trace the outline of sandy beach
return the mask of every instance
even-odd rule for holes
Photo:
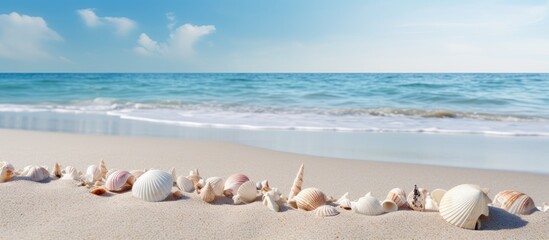
[[[527,216],[516,216],[496,208],[490,208],[490,216],[481,231],[464,230],[446,223],[436,212],[417,212],[405,210],[372,217],[341,210],[341,214],[328,218],[315,217],[312,213],[285,207],[280,213],[271,212],[259,202],[245,205],[232,205],[230,200],[222,198],[211,204],[204,203],[192,193],[185,193],[183,199],[151,203],[132,197],[130,192],[100,196],[89,194],[86,188],[76,186],[75,182],[55,179],[43,184],[16,178],[0,185],[2,238],[29,239],[33,238],[120,239],[175,239],[244,239],[276,239],[359,239],[370,238],[405,239],[436,238],[455,239],[504,238],[541,239],[549,235],[549,214],[537,212]],[[155,168],[162,169],[176,168],[178,175],[186,175],[190,169],[199,168],[203,177],[218,176],[224,178],[236,172],[246,173],[254,182],[268,179],[272,187],[277,187],[287,196],[300,163],[305,165],[304,187],[316,187],[336,198],[347,191],[352,199],[356,199],[370,191],[381,200],[393,186],[402,188],[407,192],[411,191],[414,184],[429,189],[441,188],[448,189],[461,183],[473,183],[490,188],[490,198],[505,188],[529,193],[537,205],[549,200],[549,195],[543,183],[549,182],[549,176],[522,173],[438,167],[325,158],[279,152],[223,142],[189,141],[159,138],[95,136],[13,130],[0,130],[0,160],[11,162],[18,170],[30,164],[52,166],[56,161],[65,166],[71,165],[83,171],[87,166],[105,160],[108,168],[131,169]]]

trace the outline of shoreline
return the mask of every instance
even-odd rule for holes
[[[186,193],[182,200],[148,203],[135,198],[128,192],[107,197],[100,197],[89,194],[85,188],[59,180],[53,180],[48,183],[35,183],[21,179],[0,184],[0,194],[5,201],[0,210],[8,216],[0,220],[6,238],[12,237],[29,238],[40,236],[51,238],[57,237],[90,238],[103,237],[108,239],[117,238],[242,238],[262,239],[269,238],[404,238],[512,238],[519,236],[526,238],[537,238],[549,234],[546,224],[549,219],[549,214],[538,212],[525,216],[515,216],[494,208],[490,208],[490,217],[485,225],[486,229],[479,231],[464,230],[446,223],[437,213],[427,212],[400,211],[373,217],[365,216],[342,210],[340,215],[330,218],[319,218],[308,212],[288,209],[280,213],[271,212],[259,202],[236,206],[219,201],[212,205],[202,202],[193,194]],[[353,200],[371,191],[378,199],[382,199],[391,188],[400,187],[409,193],[414,184],[432,190],[436,188],[448,189],[458,184],[471,183],[490,188],[489,195],[492,199],[497,192],[508,189],[524,192],[531,196],[537,205],[549,200],[549,195],[541,183],[549,181],[549,176],[538,174],[393,163],[389,163],[309,156],[257,148],[233,143],[197,140],[186,140],[146,137],[84,135],[0,129],[0,160],[11,162],[18,170],[27,165],[45,165],[51,168],[56,161],[64,166],[71,165],[82,171],[89,165],[98,163],[101,158],[105,159],[108,168],[131,169],[155,168],[165,170],[175,166],[178,175],[186,175],[189,170],[198,168],[204,177],[218,176],[225,179],[232,173],[243,172],[256,182],[268,179],[272,187],[278,187],[283,194],[287,195],[300,164],[305,163],[304,187],[316,187],[323,190],[327,195],[337,198],[347,191]],[[140,225],[148,227],[135,227],[135,222]]]

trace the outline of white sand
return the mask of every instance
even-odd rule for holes
[[[336,217],[321,219],[309,212],[287,209],[279,213],[271,212],[259,202],[246,205],[229,205],[227,200],[221,198],[213,204],[204,203],[187,192],[182,200],[151,203],[134,198],[130,192],[102,197],[89,194],[86,188],[77,186],[71,181],[53,180],[47,183],[38,183],[20,179],[0,184],[0,221],[1,239],[59,238],[64,239],[125,239],[129,238],[146,239],[190,239],[194,238],[235,239],[249,238],[258,239],[312,239],[415,238],[453,239],[504,238],[541,239],[549,237],[549,213],[536,212],[527,216],[514,216],[499,209],[491,208],[489,217],[481,231],[464,230],[448,224],[436,213],[423,213],[411,211],[400,211],[373,217],[356,214],[344,210]],[[104,157],[108,168],[131,169],[153,168],[166,169],[176,167],[179,175],[187,175],[189,170],[198,167],[204,177],[217,176],[225,178],[233,173],[243,172],[256,181],[268,179],[272,187],[279,187],[286,196],[301,162],[305,164],[304,187],[316,187],[336,198],[348,191],[353,200],[370,191],[381,200],[392,187],[400,187],[410,192],[414,184],[429,189],[442,188],[447,189],[462,183],[474,183],[491,189],[490,198],[503,189],[519,190],[532,196],[537,205],[549,200],[548,175],[437,167],[324,158],[284,153],[227,143],[191,141],[154,138],[92,136],[8,130],[0,130],[0,161],[10,161],[18,170],[30,164],[51,166],[58,161],[64,166],[70,165],[84,171],[88,165],[97,164]]]

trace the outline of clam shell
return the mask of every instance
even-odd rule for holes
[[[109,177],[111,174],[119,170],[117,169],[111,169],[107,171],[105,175],[105,179]]]
[[[209,182],[206,182],[203,188],[201,189],[200,190],[199,195],[202,200],[208,203],[210,203],[214,201],[216,197],[214,190],[214,189]]]
[[[177,185],[180,190],[184,191],[189,193],[194,191],[194,186],[192,182],[192,181],[187,178],[183,176],[179,176],[177,180]]]
[[[107,178],[107,173],[108,171],[105,163],[103,159],[100,161],[100,165],[99,165],[101,177],[105,179]]]
[[[417,188],[416,184],[413,191],[409,193],[408,197],[407,198],[408,206],[412,209],[416,211],[424,211],[425,209],[426,199],[428,191],[425,189],[421,188]]]
[[[113,192],[117,192],[126,190],[129,188],[128,187],[124,185],[128,184],[132,185],[135,178],[127,171],[123,170],[119,170],[114,172],[108,176],[106,181],[105,184],[106,189]]]
[[[378,200],[375,197],[374,198],[370,192],[363,197],[359,198],[360,199],[356,202],[352,203],[352,210],[356,213],[362,214],[370,216],[374,216],[379,215],[385,213],[385,210]],[[396,204],[393,205],[396,207]]]
[[[48,179],[50,174],[46,168],[38,166],[26,166],[21,174],[21,176],[29,177],[32,181],[40,182],[45,180]]]
[[[234,174],[227,178],[224,185],[224,192],[225,196],[230,197],[231,197],[235,194],[242,184],[248,181],[249,181],[249,179],[246,175],[239,173],[235,174]]]
[[[293,198],[294,197],[299,194],[299,193],[302,189],[303,180],[304,168],[304,164],[301,164],[295,179],[294,180],[292,187],[288,196],[288,201],[292,200]]]
[[[62,170],[60,164],[56,162],[53,169],[52,176],[55,176],[57,178],[61,178],[62,176]]]
[[[81,178],[82,173],[75,168],[71,166],[66,166],[64,170],[64,173],[61,179],[66,180],[80,180]]]
[[[478,186],[470,184],[462,184],[451,189],[443,195],[439,205],[439,211],[442,218],[452,225],[467,229],[480,229],[480,215],[489,216],[489,211],[488,204],[490,201],[489,197]]]
[[[246,203],[250,203],[255,201],[257,197],[257,191],[255,183],[252,181],[247,181],[241,185],[237,191],[237,194],[233,197],[234,203],[235,204]]]
[[[392,200],[396,204],[399,209],[404,209],[408,208],[408,204],[405,191],[402,189],[398,188],[394,188],[388,192],[386,199],[388,200]]]
[[[501,208],[505,210],[510,213],[515,214],[527,215],[533,213],[536,209],[533,199],[527,195],[521,192],[508,190],[506,190],[498,193],[494,198],[493,202],[493,206]]]
[[[9,181],[14,175],[15,171],[13,165],[9,163],[5,162],[0,162],[0,183]]]
[[[272,196],[268,194],[267,193],[264,197],[263,201],[263,205],[267,206],[267,208],[275,212],[279,212],[280,211],[280,207],[276,201],[277,200],[274,200]]]
[[[295,196],[290,200],[288,200],[289,205],[294,208],[301,209],[307,211],[311,211],[315,209],[320,206],[326,205],[326,197],[324,193],[318,189],[314,188],[307,188],[302,190]]]
[[[206,178],[205,182],[209,182],[211,185],[214,191],[214,194],[217,196],[222,196],[223,194],[224,186],[224,182],[222,178],[218,177],[211,177],[207,179]]]
[[[143,174],[140,178],[136,180],[133,186],[132,191],[132,195],[145,201],[151,202],[155,202],[162,201],[167,198],[170,194],[173,186],[173,181],[172,176],[168,173],[164,171],[158,170],[149,170]]]
[[[93,182],[98,181],[102,179],[101,172],[99,167],[95,165],[91,165],[87,168],[86,173],[86,181],[89,182]]]
[[[339,211],[334,207],[329,205],[325,205],[319,207],[314,210],[314,214],[318,217],[326,217],[335,216],[339,214]]]

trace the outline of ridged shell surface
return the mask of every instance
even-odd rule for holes
[[[81,172],[79,171],[75,168],[71,166],[66,166],[68,167],[65,167],[63,175],[61,179],[66,180],[80,180],[81,176]]]
[[[194,190],[194,186],[191,180],[186,177],[182,176],[179,176],[177,180],[177,185],[179,189],[188,193],[193,192]]]
[[[369,193],[365,195],[367,196],[362,197],[356,202],[352,204],[352,210],[356,213],[362,214],[370,216],[374,216],[379,215],[385,213],[384,209],[378,200]]]
[[[245,203],[249,203],[254,202],[257,196],[257,191],[255,183],[252,181],[247,181],[241,185],[237,191],[237,193],[233,198],[235,204]]]
[[[223,194],[224,186],[224,182],[222,178],[218,177],[211,177],[207,179],[206,180],[207,183],[208,181],[211,185],[214,191],[214,194],[217,196],[222,196]]]
[[[43,181],[49,178],[49,174],[48,170],[43,167],[37,166],[29,166],[25,167],[21,175],[22,176],[28,177],[31,179],[30,180],[38,182]]]
[[[326,217],[335,216],[339,214],[339,211],[334,207],[329,205],[325,205],[319,207],[314,210],[314,214],[318,217]]]
[[[536,207],[532,198],[525,194],[517,191],[506,190],[500,192],[494,197],[493,204],[495,206],[503,209],[510,213],[515,214],[527,215],[532,213],[536,211]]]
[[[108,176],[106,181],[105,184],[106,189],[110,191],[121,191],[124,185],[128,182],[129,178],[134,177],[127,171],[123,170],[119,170],[114,172]]]
[[[199,195],[202,200],[208,203],[210,203],[214,201],[216,197],[215,193],[213,188],[209,182],[207,182],[201,190],[200,188],[200,193]]]
[[[488,217],[489,213],[488,203],[491,202],[489,198],[478,186],[470,184],[462,184],[451,189],[444,194],[439,205],[439,212],[443,219],[449,223],[456,226],[467,229],[480,229],[480,223],[479,218],[483,215]]]
[[[132,195],[145,201],[151,202],[155,202],[162,201],[167,198],[170,194],[172,189],[173,183],[172,175],[164,171],[158,170],[149,170],[142,175],[134,184],[132,188]]]
[[[326,197],[324,193],[318,189],[314,188],[307,188],[302,190],[292,199],[288,201],[290,205],[294,208],[301,209],[307,211],[311,211],[317,208],[326,204]]]
[[[13,165],[9,163],[5,162],[0,162],[0,182],[6,182],[10,180],[13,176],[15,171]]]
[[[86,180],[89,182],[93,182],[98,181],[102,179],[101,172],[99,167],[95,165],[91,165],[87,168],[86,173]]]
[[[248,181],[249,181],[249,179],[246,175],[239,173],[235,174],[234,174],[227,178],[224,185],[224,191],[228,197],[230,197],[235,194],[242,184]]]
[[[304,164],[301,164],[295,179],[294,180],[292,187],[288,196],[288,200],[290,200],[294,197],[299,194],[299,193],[302,189],[303,180],[304,172]]]
[[[395,203],[399,209],[404,209],[408,208],[408,204],[405,191],[403,189],[397,188],[392,188],[394,189],[390,190],[386,197],[386,199],[391,200]]]

